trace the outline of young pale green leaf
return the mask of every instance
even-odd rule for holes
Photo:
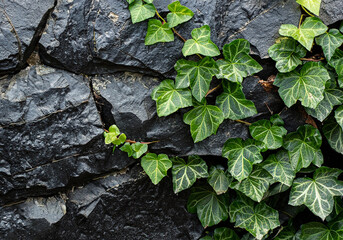
[[[231,188],[235,189],[241,192],[255,201],[260,202],[267,191],[269,187],[270,184],[273,183],[273,179],[271,175],[265,170],[261,168],[257,168],[245,179],[240,182],[235,182],[231,184]]]
[[[343,182],[336,179],[341,174],[342,170],[325,167],[321,167],[316,170],[314,174],[313,179],[309,178],[299,178],[294,180],[290,195],[289,204],[293,206],[299,206],[303,204],[309,208],[314,214],[318,216],[323,220],[332,212],[334,204],[333,196],[339,196],[343,195]]]
[[[252,101],[246,99],[244,93],[243,93],[241,84],[227,81],[223,81],[222,84],[224,90],[223,93],[216,97],[216,105],[221,109],[224,114],[225,119],[230,119],[234,120],[241,119],[253,116],[257,113],[256,107]]]
[[[279,34],[283,36],[291,37],[298,41],[309,51],[311,51],[311,50],[313,43],[315,37],[320,35],[324,33],[328,30],[328,27],[324,24],[322,22],[319,18],[315,17],[309,17],[305,19],[305,21],[301,24],[300,28],[291,24],[282,24],[279,30]]]
[[[187,208],[189,212],[194,213],[196,212],[201,223],[204,228],[212,226],[217,224],[222,221],[225,221],[228,217],[228,196],[225,194],[217,195],[210,186],[204,185],[206,186],[199,186],[193,187],[187,203]]]
[[[119,137],[113,140],[112,143],[117,146],[123,144],[126,140],[126,135],[123,133],[119,135]]]
[[[168,5],[168,8],[170,11],[167,16],[167,22],[169,23],[169,27],[172,28],[178,25],[188,21],[193,17],[194,13],[188,8],[182,5],[181,5],[179,1],[176,1]]]
[[[105,144],[107,144],[114,143],[115,145],[119,145],[120,144],[116,144],[114,142],[118,141],[118,140],[117,136],[121,133],[120,132],[119,128],[115,125],[111,125],[109,128],[108,132],[104,132],[105,142]]]
[[[280,225],[278,211],[273,209],[263,202],[255,205],[253,201],[245,197],[240,194],[238,199],[232,202],[229,208],[230,221],[235,223],[235,227],[239,227],[245,229],[253,235],[256,239],[261,240],[269,231],[274,229]]]
[[[269,56],[275,61],[276,61],[276,67],[278,71],[284,73],[292,71],[299,65],[302,63],[301,58],[302,58],[306,55],[307,51],[306,49],[295,40],[291,38],[289,38],[281,40],[281,42],[273,45],[268,49]]]
[[[322,239],[325,240],[343,240],[343,215],[339,215],[337,218],[331,221],[326,225],[322,223],[318,222],[312,222],[305,224],[304,223],[301,227],[301,239],[306,240]]]
[[[137,142],[133,144],[132,143],[131,147],[133,151],[132,157],[136,159],[140,158],[143,154],[147,152],[148,149],[148,145],[147,144],[143,144],[139,142]]]
[[[248,177],[252,171],[254,163],[255,164],[262,162],[263,158],[260,152],[261,150],[255,143],[252,139],[248,139],[244,141],[240,138],[231,138],[226,141],[223,147],[222,152],[222,156],[228,159],[228,170],[235,179],[241,181]]]
[[[324,54],[328,62],[331,58],[334,54],[336,49],[342,45],[343,41],[343,35],[336,29],[330,29],[329,31],[320,36],[316,38],[316,43],[322,47]]]
[[[122,151],[127,153],[129,158],[130,157],[132,156],[134,152],[132,148],[130,143],[126,143],[119,149]]]
[[[209,176],[207,181],[212,187],[217,194],[218,195],[225,193],[227,191],[232,180],[231,176],[229,175],[227,171],[223,172],[225,171],[219,167],[212,166],[210,170]]]
[[[319,16],[321,0],[297,0],[296,2],[298,3],[309,10],[309,11],[318,16]]]
[[[151,45],[160,42],[169,42],[174,41],[174,35],[171,29],[168,24],[169,23],[162,24],[162,22],[156,19],[150,19],[148,23],[148,27],[147,32],[145,39],[145,45]]]
[[[201,26],[203,27],[193,29],[191,33],[192,37],[192,39],[187,40],[184,45],[182,49],[182,52],[185,57],[191,55],[196,54],[200,54],[206,56],[212,57],[220,55],[220,52],[217,46],[211,41],[210,37],[211,31],[209,26],[207,25]]]
[[[175,80],[176,84],[176,88],[185,88],[189,86],[191,87],[193,96],[197,101],[201,102],[206,95],[209,89],[212,78],[215,74],[219,72],[218,68],[215,61],[211,57],[206,57],[201,60],[197,62],[185,60],[185,59],[178,60],[175,66],[175,70],[177,71],[177,75]]]
[[[173,165],[172,169],[173,181],[173,187],[174,193],[177,193],[190,187],[195,183],[196,179],[201,178],[207,178],[208,176],[208,168],[205,161],[198,156],[190,156],[188,157],[188,161],[187,163],[184,159],[177,157],[176,157],[172,159]]]
[[[259,121],[252,123],[249,127],[250,133],[253,138],[264,143],[268,149],[273,150],[271,149],[276,149],[281,147],[283,143],[283,136],[287,134],[287,130],[282,126],[274,125],[270,121],[266,120],[259,120]]]
[[[133,24],[140,22],[141,22],[152,17],[154,17],[156,9],[155,8],[153,4],[143,4],[143,1],[141,0],[135,0],[134,2],[129,5],[129,10],[131,15],[131,19]]]
[[[343,130],[343,105],[341,106],[335,110],[335,118],[337,122],[341,127]]]
[[[168,79],[161,82],[160,85],[155,88],[152,93],[152,99],[156,101],[157,113],[159,117],[167,116],[177,111],[178,109],[187,107],[192,106],[192,96],[190,91],[188,88],[178,89],[175,86],[173,80]]]
[[[216,106],[210,105],[204,104],[206,105],[201,105],[196,107],[188,112],[184,114],[183,120],[186,124],[190,125],[190,129],[193,140],[195,143],[201,141],[205,139],[213,134],[216,134],[218,127],[222,123],[224,119],[224,115],[222,111]]]
[[[300,100],[303,106],[312,108],[316,108],[320,101],[322,101],[324,97],[323,94],[325,87],[326,82],[330,77],[328,71],[322,66],[317,63],[312,62],[308,62],[301,69],[300,73],[295,70],[291,72],[287,73],[278,73],[276,78],[273,84],[279,87],[278,91],[285,104],[289,107],[295,104],[297,100]]]
[[[164,177],[167,175],[167,171],[172,167],[172,161],[170,160],[166,154],[161,154],[157,155],[153,153],[147,153],[141,160],[141,165],[144,170],[150,178],[153,184],[158,184],[162,179]]]
[[[324,124],[323,129],[323,131],[324,135],[328,141],[328,142],[332,149],[333,149],[339,153],[343,154],[343,131],[342,129],[337,123],[334,119],[330,119]]]
[[[336,72],[338,76],[338,82],[340,87],[342,88],[343,86],[343,51],[337,48],[333,56],[329,62],[330,65],[335,68]]]
[[[144,2],[151,4],[152,4],[154,0],[144,0]]]
[[[319,130],[310,125],[305,125],[299,127],[296,132],[293,132],[285,136],[284,143],[283,147],[289,151],[290,160],[293,169],[297,172],[302,168],[307,168],[312,162],[319,167],[323,162],[323,156],[320,147],[322,143],[322,138]]]
[[[262,70],[262,68],[259,63],[252,58],[249,54],[250,50],[250,44],[247,40],[243,39],[237,39],[228,44],[224,44],[223,50],[224,60],[218,60],[217,62],[220,72],[215,76],[220,79],[224,78],[228,80],[233,82],[242,83],[243,79],[244,78],[250,75],[252,75]]]

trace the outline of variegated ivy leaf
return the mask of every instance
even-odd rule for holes
[[[183,120],[186,124],[190,125],[190,129],[193,140],[195,143],[201,141],[205,139],[213,134],[216,134],[218,127],[222,123],[224,119],[224,115],[222,111],[216,106],[211,105],[207,105],[205,101],[205,105],[200,105],[196,107],[188,112],[184,114]]]
[[[343,213],[343,200],[341,196],[338,196],[334,197],[334,209],[330,215],[326,218],[326,221],[331,221],[335,218],[342,213]]]
[[[238,83],[235,83],[227,81],[223,81],[222,84],[224,90],[223,93],[216,97],[216,105],[221,109],[224,114],[225,119],[230,119],[234,120],[241,119],[253,116],[257,113],[256,107],[252,101],[246,99],[244,94],[242,90],[242,85]]]
[[[330,77],[328,71],[322,66],[317,63],[313,62],[308,62],[301,69],[300,73],[295,70],[291,72],[287,73],[278,73],[276,78],[273,84],[279,87],[278,91],[285,104],[290,107],[295,104],[297,100],[300,100],[303,106],[312,108],[316,108],[320,101],[322,101],[324,97],[323,94],[325,87],[326,82]]]
[[[223,170],[221,167],[218,167],[212,166],[209,173],[208,182],[212,187],[217,194],[218,195],[225,193],[227,191],[232,180],[232,178],[228,172]]]
[[[222,221],[225,221],[228,217],[228,196],[225,194],[217,195],[210,186],[206,185],[200,186],[193,187],[190,195],[188,200],[187,207],[188,211],[192,213],[197,213],[198,217],[204,228],[212,226],[217,224]]]
[[[343,51],[337,48],[333,56],[329,62],[330,65],[335,68],[336,72],[338,76],[338,82],[340,87],[342,88],[343,86]]]
[[[153,4],[143,4],[143,1],[141,0],[135,0],[134,2],[129,5],[129,10],[131,15],[131,19],[133,24],[143,21],[152,17],[154,17],[156,9],[155,8]]]
[[[237,234],[236,234],[234,230],[224,227],[220,227],[222,228],[217,228],[214,230],[214,234],[212,238],[212,236],[208,236],[198,239],[201,240],[240,240],[240,239]]]
[[[145,45],[151,45],[160,42],[169,42],[174,41],[174,35],[171,29],[167,23],[162,24],[162,22],[156,19],[150,19],[148,23],[148,27],[147,32],[145,39]]]
[[[293,206],[299,206],[303,204],[309,208],[315,215],[320,217],[323,220],[332,212],[334,204],[333,196],[339,196],[343,195],[343,182],[336,179],[341,174],[342,170],[325,167],[321,167],[316,170],[313,176],[313,179],[309,178],[298,178],[294,180],[290,195],[289,204]]]
[[[255,143],[253,139],[248,139],[244,141],[240,138],[231,138],[226,141],[223,147],[222,152],[222,156],[228,159],[228,170],[234,178],[240,181],[248,177],[252,171],[254,163],[255,164],[262,162],[263,158],[260,152],[261,150]]]
[[[276,183],[278,184],[274,184],[270,186],[270,187],[263,197],[263,199],[266,199],[270,197],[281,193],[286,191],[291,187],[281,183]]]
[[[332,148],[339,153],[343,154],[343,131],[342,129],[337,123],[334,119],[330,119],[324,123],[323,130],[324,135],[328,141],[328,142],[331,147]]]
[[[252,75],[262,70],[262,66],[249,55],[250,49],[250,44],[247,40],[243,39],[237,39],[228,44],[224,44],[223,50],[224,60],[218,60],[217,62],[220,72],[215,76],[220,79],[224,78],[228,80],[233,82],[242,83],[243,79],[248,76]]]
[[[167,22],[169,23],[169,27],[173,28],[174,27],[180,24],[188,21],[193,17],[194,13],[188,8],[182,5],[181,5],[179,1],[176,1],[168,5],[168,8],[170,11],[167,16]]]
[[[178,89],[175,88],[174,81],[168,79],[161,82],[159,86],[154,89],[151,95],[153,100],[157,101],[156,102],[157,113],[159,117],[167,116],[177,111],[178,109],[187,107],[192,106],[192,96],[190,91],[188,88]]]
[[[253,138],[264,143],[268,149],[276,149],[281,147],[283,143],[283,136],[287,134],[287,130],[282,126],[272,124],[271,121],[267,120],[259,120],[259,121],[252,123],[249,127],[250,133]]]
[[[325,225],[323,223],[317,222],[312,222],[305,224],[304,223],[301,227],[301,239],[306,240],[322,239],[325,240],[343,240],[343,215],[340,215],[335,219],[331,221]]]
[[[162,179],[164,177],[167,175],[167,171],[172,167],[172,163],[171,161],[166,154],[161,154],[157,155],[153,153],[147,153],[141,160],[141,165],[144,170],[147,174],[151,180],[154,185],[158,184]]]
[[[335,118],[337,122],[341,127],[343,130],[343,105],[341,106],[335,110]]]
[[[173,187],[174,193],[177,193],[190,187],[195,183],[196,179],[201,178],[207,178],[208,176],[208,168],[205,161],[198,156],[189,156],[187,162],[183,159],[179,157],[176,157],[172,159],[173,165],[172,169],[173,181]]]
[[[296,234],[294,229],[290,227],[287,227],[285,228],[273,239],[278,240],[297,240],[297,238],[295,236]]]
[[[276,67],[278,71],[284,73],[292,71],[299,65],[302,63],[301,58],[302,58],[306,55],[307,51],[306,49],[295,40],[291,38],[285,38],[287,39],[282,39],[281,42],[273,45],[268,49],[269,56],[275,61],[276,61]]]
[[[269,187],[269,185],[273,183],[273,179],[271,175],[265,170],[262,168],[257,168],[245,179],[239,182],[234,182],[231,184],[231,188],[235,189],[241,192],[255,201],[260,202],[265,194]]]
[[[185,60],[185,59],[178,60],[175,66],[175,70],[177,71],[177,75],[175,80],[176,84],[176,88],[185,88],[189,86],[191,87],[193,96],[197,101],[201,102],[206,95],[209,89],[212,78],[219,71],[215,61],[212,58],[206,57],[201,60],[197,62]]]
[[[307,17],[303,23],[301,25],[299,29],[296,25],[288,24],[282,24],[279,30],[279,34],[283,36],[291,37],[298,41],[309,51],[311,51],[311,50],[313,43],[315,37],[320,35],[324,33],[328,30],[328,27],[324,24],[322,22],[319,18],[315,17]]]
[[[235,227],[239,227],[245,229],[253,235],[256,239],[261,240],[269,231],[274,229],[280,225],[278,211],[270,207],[264,202],[256,204],[251,200],[239,194],[237,200],[233,201],[229,208],[230,221],[235,223]]]
[[[316,43],[322,47],[324,54],[328,62],[331,58],[334,54],[336,49],[342,45],[343,41],[343,35],[336,29],[330,29],[329,31],[320,36],[316,38]]]
[[[298,3],[309,10],[309,11],[318,16],[319,16],[321,0],[297,0],[296,2]]]
[[[320,147],[322,143],[322,138],[319,130],[310,125],[305,125],[299,127],[296,132],[293,132],[285,136],[284,143],[283,147],[289,151],[290,160],[293,169],[297,172],[302,168],[306,168],[312,163],[319,167],[323,162],[323,156]]]
[[[292,167],[289,158],[287,151],[283,150],[281,150],[275,154],[271,154],[262,164],[262,167],[272,176],[274,180],[284,184],[288,186],[291,186],[294,178],[295,178],[295,172]]]
[[[217,46],[211,41],[210,37],[211,31],[209,26],[207,25],[201,26],[203,27],[193,29],[191,33],[192,39],[187,40],[184,45],[182,49],[182,52],[185,57],[191,55],[196,54],[200,54],[206,56],[212,57],[220,55],[220,52]]]

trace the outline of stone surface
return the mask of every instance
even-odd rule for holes
[[[320,17],[326,25],[329,25],[341,20],[343,20],[343,2],[340,0],[322,0],[320,12],[319,18]]]
[[[0,2],[0,75],[14,70],[24,64],[34,49],[39,39],[39,35],[45,25],[45,22],[50,10],[54,7],[54,0],[47,0],[43,1],[35,0],[23,0],[19,1],[15,0],[5,0]]]

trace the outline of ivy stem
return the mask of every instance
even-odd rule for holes
[[[221,87],[221,83],[219,84],[215,87],[211,89],[206,93],[205,97],[207,97],[207,96]]]
[[[157,16],[164,22],[162,23],[166,23],[167,22],[163,19],[165,18],[162,18],[158,11],[156,10],[158,9],[155,9]]]
[[[108,133],[110,132],[106,129],[102,129],[106,132]]]
[[[147,142],[139,142],[138,143],[146,144],[150,144],[159,142],[159,140],[155,141]],[[131,143],[135,144],[133,143],[137,143],[137,142],[137,141],[127,139],[125,142]]]
[[[315,16],[308,11],[307,10],[303,5],[302,8],[309,16],[313,17]]]
[[[249,126],[251,125],[251,123],[241,120],[234,120],[237,122],[242,123]]]
[[[299,19],[299,24],[298,28],[300,28],[304,14],[301,14],[300,21]]]
[[[181,36],[175,29],[176,28],[172,28],[173,32],[181,39],[182,39],[183,42],[186,42],[186,39]]]
[[[300,58],[300,60],[305,61],[319,62],[323,60],[325,60],[325,58],[321,57],[323,58],[318,59],[310,58]]]

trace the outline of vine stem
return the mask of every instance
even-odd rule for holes
[[[241,120],[234,120],[237,122],[242,123],[249,126],[251,125],[251,123]]]
[[[140,142],[138,143],[146,144],[150,144],[160,142],[159,140],[155,140],[157,141],[145,142]],[[132,140],[128,139],[126,140],[125,141],[125,142],[132,143],[137,143],[137,141]],[[106,132],[108,133],[110,132],[106,129],[102,129]]]
[[[302,8],[309,16],[313,17],[315,16],[308,11],[307,10],[303,5]]]
[[[298,28],[300,28],[304,14],[301,14],[300,21],[299,19],[299,24]]]
[[[206,93],[205,97],[207,97],[207,96],[221,87],[221,83],[219,84],[215,87],[211,89]]]
[[[305,61],[320,62],[321,61],[326,59],[324,58],[316,59],[310,58],[300,58],[300,60]]]
[[[162,23],[166,23],[166,22],[162,16],[161,16],[157,10],[158,9],[155,9],[157,16],[164,22]]]

